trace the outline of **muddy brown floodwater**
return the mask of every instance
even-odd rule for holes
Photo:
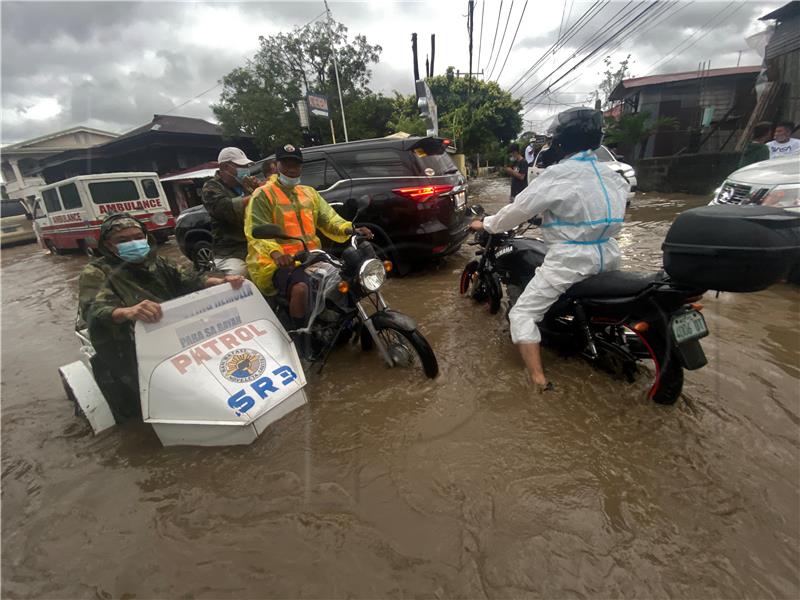
[[[473,250],[466,246],[442,266],[389,282],[385,291],[391,305],[417,318],[437,353],[442,374],[435,381],[420,381],[402,370],[386,370],[375,356],[350,347],[336,352],[322,375],[310,377],[310,404],[277,423],[251,446],[228,448],[162,448],[148,425],[130,424],[94,437],[66,400],[56,368],[79,357],[72,329],[81,256],[49,257],[30,245],[2,251],[2,596],[63,598],[450,597],[648,597],[719,598],[800,596],[800,288],[780,284],[762,293],[706,295],[704,311],[712,334],[702,342],[710,365],[687,375],[683,398],[673,407],[657,406],[645,400],[646,380],[630,385],[612,380],[579,360],[544,354],[558,390],[550,395],[532,395],[501,316],[494,317],[457,295],[458,274]],[[625,269],[656,269],[660,264],[660,245],[674,214],[707,201],[700,197],[639,195],[632,203],[621,238]],[[507,196],[507,183],[483,180],[473,185],[472,199],[496,210]]]

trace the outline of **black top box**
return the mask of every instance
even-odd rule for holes
[[[707,206],[688,210],[678,215],[669,230],[662,247],[665,271],[677,282],[698,286],[707,289],[732,292],[750,292],[762,290],[786,278],[789,272],[800,263],[800,214],[777,208],[758,206]]]

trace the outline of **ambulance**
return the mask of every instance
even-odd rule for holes
[[[126,212],[142,221],[158,242],[163,242],[173,233],[174,221],[165,192],[156,172],[126,172],[77,176],[41,187],[34,216],[41,243],[54,254],[59,254],[66,250],[77,249],[90,253],[96,248],[102,222],[108,215],[119,212]]]

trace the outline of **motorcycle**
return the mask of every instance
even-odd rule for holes
[[[260,239],[284,239],[302,242],[305,249],[294,256],[295,264],[306,271],[309,278],[309,310],[305,327],[290,332],[297,341],[302,357],[310,363],[318,363],[321,371],[331,350],[349,340],[360,341],[362,349],[371,350],[374,346],[388,367],[410,367],[418,363],[427,377],[434,378],[438,373],[438,362],[432,349],[412,318],[400,312],[390,309],[380,291],[392,266],[389,261],[382,261],[378,256],[373,245],[355,232],[338,258],[323,250],[309,250],[301,238],[287,236],[279,226],[272,224],[262,224],[253,227],[253,237]],[[292,329],[286,299],[277,296],[273,301],[276,312],[288,331]],[[354,227],[366,226],[389,238],[379,226],[367,223],[360,223]],[[357,215],[368,203],[368,199],[359,199]]]
[[[539,324],[543,343],[570,355],[579,355],[596,367],[630,383],[635,382],[640,361],[652,361],[656,373],[647,397],[660,404],[674,404],[682,392],[685,370],[696,370],[706,365],[707,361],[699,340],[709,333],[698,302],[706,290],[674,282],[665,272],[647,273],[608,270],[571,286],[553,305]],[[533,224],[529,222],[515,231],[493,234],[483,231],[477,232],[471,245],[477,245],[476,258],[466,265],[460,277],[460,293],[486,305],[492,315],[500,311],[504,285],[507,291],[508,311],[512,308],[545,259],[546,244],[540,240],[523,236]],[[478,216],[484,212],[478,205],[472,213]]]

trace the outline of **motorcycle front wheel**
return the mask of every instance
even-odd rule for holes
[[[435,378],[438,374],[438,362],[432,349],[423,335],[417,330],[407,331],[388,326],[377,330],[378,334],[396,366],[412,368],[419,365],[428,378]]]

